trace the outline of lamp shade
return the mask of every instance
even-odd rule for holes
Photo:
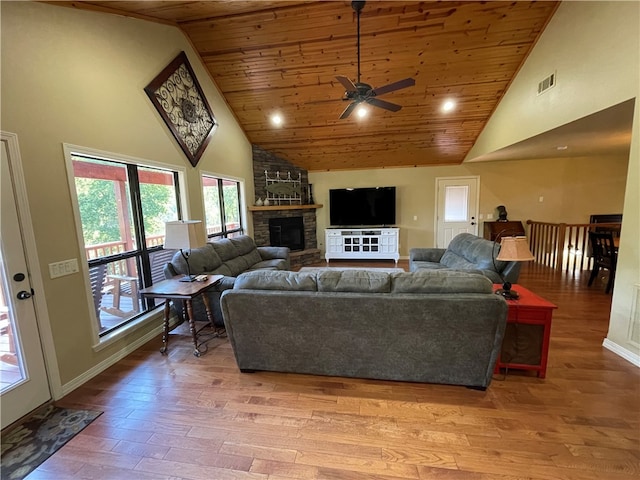
[[[530,261],[535,259],[528,246],[526,237],[522,236],[512,237],[503,237],[501,243],[501,247],[498,255],[495,259],[502,261]]]
[[[206,244],[206,237],[204,229],[203,222],[199,220],[189,220],[185,221],[178,221],[166,222],[164,249],[190,249],[202,247]]]

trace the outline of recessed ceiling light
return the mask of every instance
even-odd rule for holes
[[[362,105],[360,105],[357,109],[357,115],[359,118],[363,118],[367,116],[368,115],[368,111],[367,108]]]
[[[444,102],[442,106],[442,111],[445,112],[449,112],[455,109],[456,104],[454,100],[449,99]]]
[[[271,123],[275,126],[281,126],[283,122],[283,118],[278,114],[275,114],[271,116]]]

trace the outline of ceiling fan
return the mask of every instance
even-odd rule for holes
[[[377,96],[415,85],[415,80],[412,78],[408,78],[379,87],[375,88],[368,84],[360,82],[360,13],[366,2],[364,1],[352,1],[351,5],[357,16],[357,63],[358,65],[357,80],[354,84],[348,77],[342,76],[336,76],[336,78],[346,89],[343,100],[351,102],[342,113],[339,118],[343,119],[347,118],[360,103],[365,103],[394,112],[401,110],[402,106],[379,99]]]

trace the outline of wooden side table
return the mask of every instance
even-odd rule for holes
[[[507,326],[500,356],[496,364],[495,373],[499,373],[501,368],[519,369],[536,371],[539,378],[545,378],[547,366],[550,335],[553,311],[557,306],[519,285],[514,284],[512,289],[519,294],[518,300],[506,300],[508,304],[508,311]],[[494,291],[502,287],[502,284],[494,284]]]
[[[170,300],[184,300],[191,333],[193,338],[194,350],[194,355],[198,358],[201,354],[197,340],[198,330],[196,330],[192,306],[192,300],[201,294],[210,325],[215,328],[213,318],[210,307],[208,297],[202,294],[214,286],[222,280],[223,275],[209,275],[206,281],[182,282],[179,280],[184,275],[179,275],[173,278],[161,281],[141,290],[140,293],[143,297],[152,298],[165,298],[164,313],[163,340],[163,345],[160,351],[163,355],[167,353],[170,308]]]

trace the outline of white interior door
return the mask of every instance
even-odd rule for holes
[[[16,137],[3,133],[1,144],[0,191],[1,206],[0,229],[0,378],[1,428],[4,428],[49,400],[51,396],[37,322],[35,306],[33,301],[30,278],[21,230],[17,198],[17,190],[23,186]]]
[[[454,177],[449,178],[436,178],[436,248],[446,248],[453,237],[460,233],[467,233],[478,234],[478,226],[477,222],[479,193],[479,177]]]

